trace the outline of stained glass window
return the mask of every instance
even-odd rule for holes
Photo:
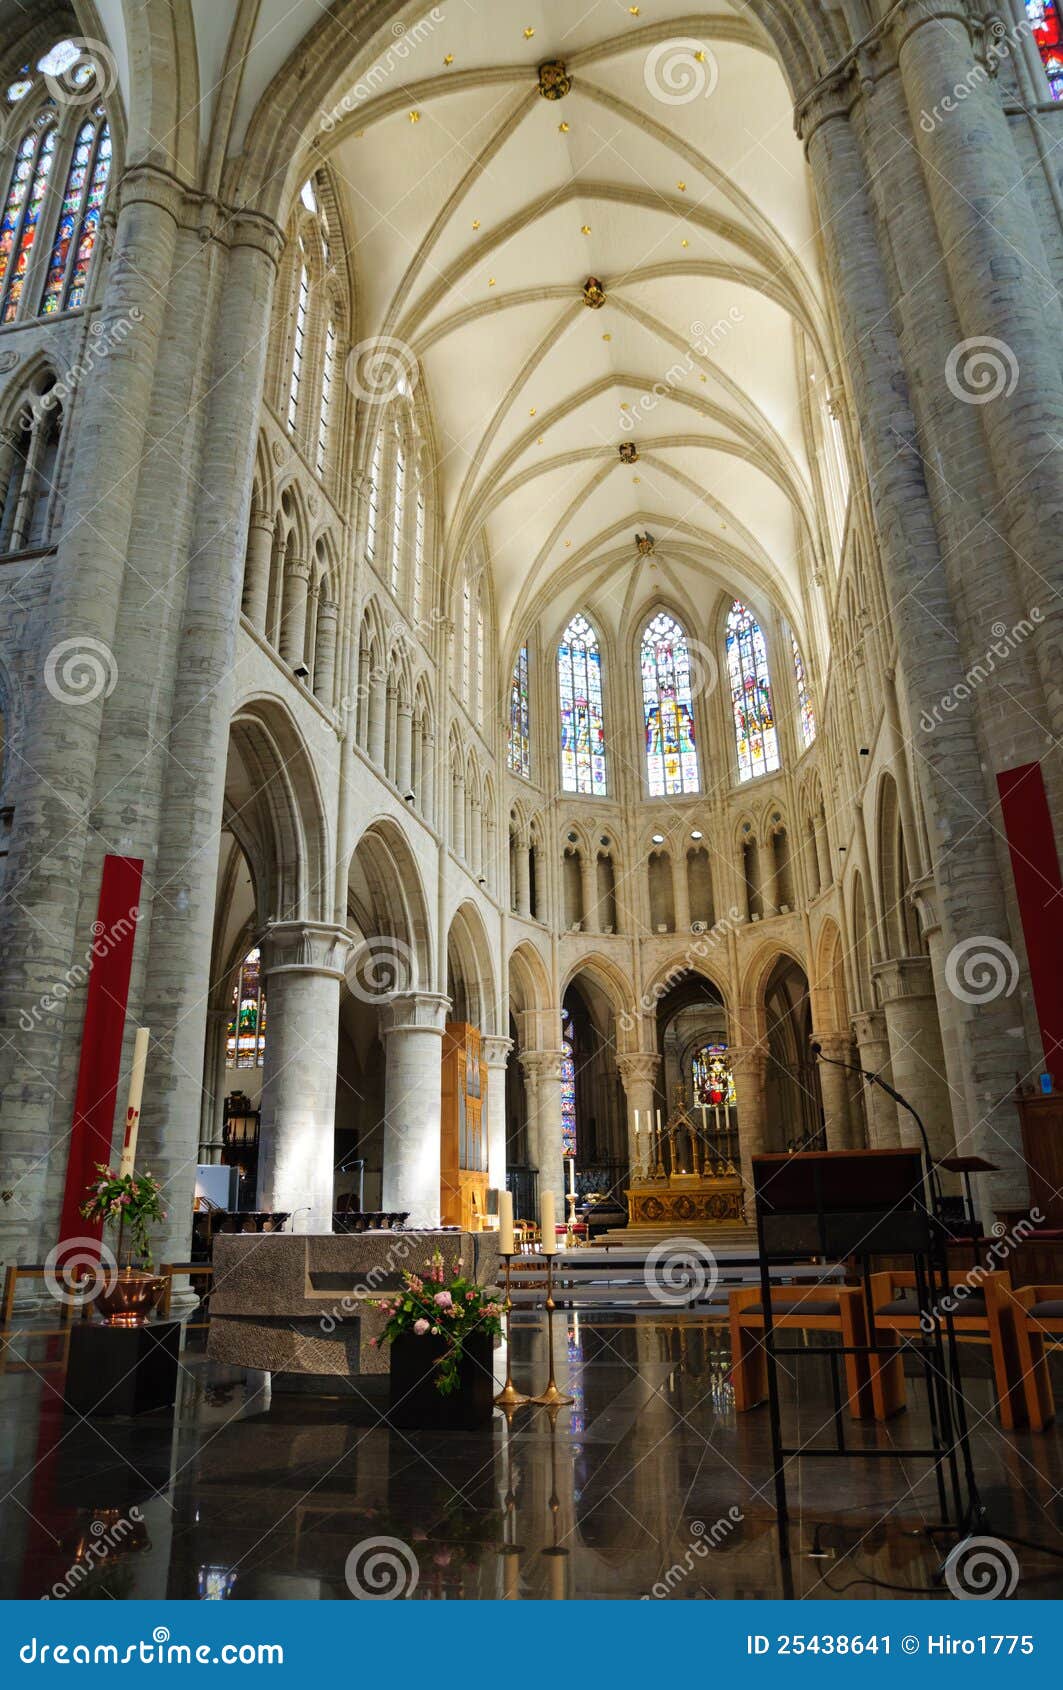
[[[471,701],[472,669],[472,621],[471,590],[467,577],[463,587],[462,628],[462,698],[467,707]]]
[[[1063,35],[1058,0],[1026,0],[1026,11],[1028,20],[1043,63],[1053,99],[1063,100]]]
[[[309,278],[307,268],[304,262],[300,265],[289,392],[287,416],[287,425],[290,432],[294,431],[297,419],[308,313],[309,309]]]
[[[595,632],[582,614],[577,613],[568,624],[558,648],[558,675],[561,727],[561,766],[563,791],[603,797],[607,792],[600,650]]]
[[[477,597],[476,624],[476,710],[478,723],[482,726],[484,715],[484,688],[486,663],[485,658],[485,621],[482,600],[482,587]]]
[[[694,1103],[699,1107],[704,1104],[706,1108],[737,1104],[734,1080],[726,1045],[721,1043],[708,1043],[695,1053],[692,1064],[692,1086]]]
[[[405,452],[400,442],[397,448],[395,460],[391,545],[390,581],[392,592],[397,595],[400,587],[405,495]]]
[[[31,174],[32,137],[25,137],[19,148],[4,216],[0,231],[0,272],[5,282],[4,302],[0,320],[6,323],[15,319],[31,256],[56,145],[56,131],[53,125],[45,133],[36,154],[36,162]],[[29,154],[23,154],[27,138],[31,141]]]
[[[650,796],[680,795],[699,791],[699,782],[688,644],[681,626],[670,616],[661,612],[650,621],[643,633],[641,647],[641,666],[648,779]]]
[[[242,965],[232,998],[232,1011],[227,1029],[226,1056],[227,1066],[231,1068],[250,1068],[262,1066],[266,1039],[266,999],[261,974],[260,952],[257,948],[249,952]]]
[[[765,642],[759,624],[744,604],[736,600],[727,619],[726,647],[735,729],[739,777],[743,781],[779,768],[778,746]]]
[[[98,234],[112,156],[112,144],[108,125],[88,120],[79,130],[71,160],[39,310],[46,314],[79,307],[84,303],[89,270]],[[71,250],[75,254],[72,266],[70,262]]]
[[[529,670],[528,648],[526,644],[519,649],[512,673],[509,709],[509,725],[507,762],[510,770],[525,778],[530,778],[530,737]]]
[[[336,333],[335,324],[331,321],[327,324],[324,347],[316,459],[316,472],[320,477],[324,472],[326,462],[332,391],[335,365]]]
[[[414,560],[413,577],[413,603],[414,615],[419,618],[422,610],[426,520],[426,508],[423,490],[418,488],[415,507]]]
[[[802,742],[805,748],[811,746],[816,737],[816,725],[815,714],[802,656],[795,636],[791,633],[791,642],[797,692],[800,731]]]
[[[562,1154],[575,1157],[576,1151],[576,1107],[574,1051],[571,1036],[571,1024],[569,1011],[562,1009],[561,1113]]]
[[[366,557],[371,563],[375,558],[377,542],[379,515],[380,483],[383,459],[383,432],[378,431],[374,444],[370,471],[367,501]]]

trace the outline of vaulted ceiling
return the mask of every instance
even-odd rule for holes
[[[744,5],[719,3],[692,13],[680,0],[504,0],[440,0],[436,6],[379,4],[380,28],[344,65],[332,58],[319,90],[304,87],[292,160],[329,163],[341,194],[355,277],[354,339],[400,341],[430,414],[448,561],[484,536],[502,634],[546,606],[558,622],[593,588],[606,616],[646,591],[645,564],[635,551],[634,531],[648,527],[657,538],[659,591],[704,606],[719,587],[758,599],[773,595],[802,629],[807,608],[802,585],[818,547],[804,417],[812,374],[825,382],[830,359],[809,181],[776,51]],[[195,27],[203,155],[227,107],[224,152],[239,160],[278,92],[323,19],[317,0],[240,0],[235,8],[188,0]],[[540,95],[539,65],[561,60],[572,85],[560,100]],[[96,0],[102,25],[120,27],[120,0]],[[582,295],[589,276],[603,282],[605,305],[590,310]],[[620,443],[635,442],[639,461],[623,463]]]

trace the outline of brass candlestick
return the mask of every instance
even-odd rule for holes
[[[548,1321],[549,1380],[545,1393],[527,1400],[538,1406],[552,1407],[572,1404],[575,1399],[560,1392],[555,1379],[553,1324],[553,1315],[556,1306],[553,1297],[553,1257],[550,1253],[547,1257],[547,1293],[545,1305]]]
[[[512,1345],[511,1322],[511,1268],[512,1252],[504,1255],[505,1267],[504,1294],[503,1308],[506,1329],[507,1371],[504,1387],[493,1399],[495,1404],[508,1411],[528,1403],[531,1399],[527,1396],[518,1392],[513,1383],[511,1369]]]
[[[576,1221],[575,1208],[576,1210],[577,1197],[575,1192],[568,1192],[567,1197],[569,1211],[567,1221],[566,1248],[572,1248],[576,1246],[577,1240],[574,1228]]]

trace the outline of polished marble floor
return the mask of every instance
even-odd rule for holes
[[[129,1419],[81,1420],[64,1412],[61,1397],[67,1340],[58,1332],[23,1326],[0,1335],[0,1444],[4,1455],[0,1517],[0,1596],[96,1598],[350,1598],[353,1590],[399,1590],[418,1599],[663,1599],[949,1595],[938,1574],[954,1539],[937,1530],[937,1490],[925,1460],[812,1458],[790,1465],[788,1555],[782,1556],[771,1478],[768,1410],[734,1415],[726,1331],[699,1317],[633,1315],[558,1318],[559,1381],[576,1401],[556,1412],[526,1407],[476,1433],[400,1432],[388,1426],[371,1389],[329,1398],[271,1393],[268,1378],[209,1363],[202,1328],[187,1335],[177,1410]],[[962,1356],[976,1474],[986,1516],[978,1532],[1002,1540],[995,1554],[1018,1597],[1063,1596],[1063,1438],[998,1430],[985,1354],[969,1345]],[[795,1443],[828,1444],[832,1434],[828,1363],[809,1357],[786,1382],[785,1437]],[[922,1387],[911,1379],[908,1411],[885,1427],[850,1426],[852,1442],[880,1448],[924,1445],[928,1430]],[[518,1388],[542,1390],[548,1374],[542,1318],[528,1314],[515,1324],[513,1369]]]

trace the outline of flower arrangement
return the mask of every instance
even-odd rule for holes
[[[167,1219],[167,1212],[162,1207],[161,1184],[149,1173],[117,1174],[113,1168],[97,1163],[96,1170],[100,1178],[89,1190],[87,1201],[81,1206],[80,1212],[84,1218],[117,1227],[119,1236],[118,1253],[120,1266],[125,1235],[128,1228],[132,1256],[150,1270],[153,1266],[148,1222]]]
[[[389,1344],[404,1333],[445,1339],[445,1348],[434,1364],[437,1370],[437,1388],[441,1395],[453,1394],[459,1387],[459,1373],[465,1342],[474,1331],[496,1337],[502,1334],[502,1306],[482,1287],[459,1275],[446,1282],[442,1257],[437,1250],[421,1275],[408,1271],[403,1272],[404,1290],[390,1297],[373,1303],[389,1317],[381,1338]]]

